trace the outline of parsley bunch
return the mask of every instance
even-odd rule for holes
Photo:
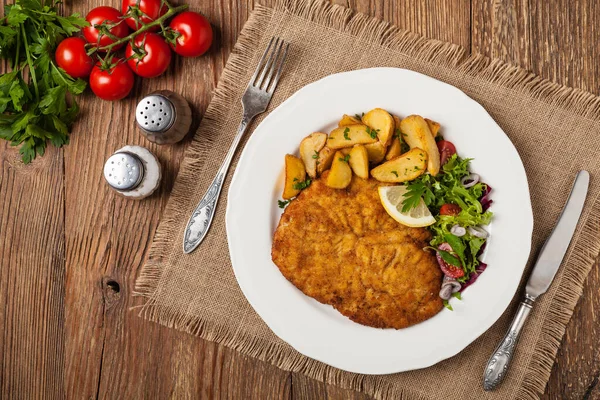
[[[57,13],[58,0],[54,0],[48,5],[38,0],[15,0],[14,4],[5,6],[4,22],[0,27],[0,57],[9,61],[13,71],[0,75],[0,138],[10,141],[13,146],[21,146],[19,151],[24,163],[29,163],[38,155],[43,155],[48,141],[58,148],[68,143],[70,128],[78,113],[79,109],[74,96],[83,93],[87,83],[80,79],[74,79],[57,66],[51,57],[60,41],[72,35],[89,24],[77,14],[64,17]]]

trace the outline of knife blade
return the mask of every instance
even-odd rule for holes
[[[586,171],[580,171],[577,175],[571,192],[560,216],[557,224],[543,246],[540,252],[526,287],[526,294],[534,299],[546,292],[553,280],[555,275],[558,270],[567,251],[581,214],[587,194],[589,185],[589,173]]]
[[[487,391],[494,390],[502,381],[506,375],[522,329],[536,299],[548,290],[566,254],[582,212],[587,195],[590,177],[588,171],[582,170],[576,176],[572,189],[556,225],[541,249],[526,286],[525,297],[521,303],[507,333],[488,361],[484,373],[483,387]]]

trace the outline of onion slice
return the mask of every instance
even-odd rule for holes
[[[461,180],[463,187],[468,188],[472,187],[473,186],[479,182],[480,178],[481,177],[477,174],[472,173],[467,176],[463,177]]]
[[[460,226],[457,224],[453,226],[452,227],[449,232],[458,237],[461,237],[465,235],[466,234],[466,230],[465,228]]]
[[[470,234],[476,237],[485,239],[486,238],[490,235],[489,234],[487,231],[480,227],[476,226],[472,227],[469,227],[468,230]]]

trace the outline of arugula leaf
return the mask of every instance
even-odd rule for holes
[[[444,307],[451,311],[453,311],[453,309],[448,300],[443,300],[443,303]]]
[[[462,264],[463,269],[465,264],[465,246],[461,238],[458,237],[453,234],[449,233],[444,236],[447,243],[451,246],[454,253],[456,253]]]

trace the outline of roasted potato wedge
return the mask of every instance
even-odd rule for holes
[[[307,174],[312,178],[316,178],[317,174],[316,168],[317,166],[318,152],[325,146],[327,139],[326,133],[316,132],[311,134],[302,140],[299,147],[300,156],[305,166]]]
[[[375,108],[366,113],[362,118],[362,122],[371,128],[377,131],[377,135],[381,143],[385,146],[389,145],[393,136],[394,128],[394,121],[391,115],[386,111],[380,108]]]
[[[381,162],[385,157],[386,151],[386,147],[382,143],[378,141],[378,142],[367,144],[365,146],[368,156],[370,162],[375,164]]]
[[[385,156],[385,159],[388,161],[401,155],[401,143],[399,138],[398,137],[394,137],[389,147]]]
[[[350,183],[352,178],[352,171],[349,163],[345,161],[345,157],[340,151],[336,151],[331,168],[327,176],[325,181],[326,185],[332,188],[339,189],[343,189],[347,187]]]
[[[350,157],[348,161],[351,168],[355,175],[359,177],[364,179],[368,179],[369,175],[369,163],[368,154],[366,149],[364,145],[355,145],[349,153]]]
[[[437,122],[427,118],[424,118],[427,123],[434,138],[438,136],[439,131],[441,127],[441,125]]]
[[[411,115],[401,120],[400,128],[404,139],[411,149],[415,148],[424,149],[427,153],[427,169],[431,175],[438,175],[440,168],[440,157],[437,145],[426,121],[420,115]]]
[[[397,183],[413,180],[424,173],[427,166],[427,154],[423,149],[415,148],[404,154],[382,164],[371,170],[371,175],[376,179],[382,182]]]
[[[300,193],[301,189],[295,189],[294,185],[299,182],[303,182],[306,178],[306,173],[305,166],[302,160],[290,154],[286,154],[285,159],[285,181],[283,193],[282,198],[287,200],[296,196]]]
[[[356,144],[365,144],[377,142],[377,137],[373,137],[367,132],[368,126],[361,124],[355,124],[337,128],[331,132],[327,141],[327,146],[333,149],[339,149],[349,147],[351,147]]]
[[[344,114],[341,120],[339,121],[338,126],[339,127],[347,126],[352,125],[361,124],[361,121],[355,117]]]
[[[330,168],[336,151],[326,146],[319,151],[316,165],[317,171],[317,175],[321,175],[324,171]]]
[[[349,147],[347,148],[339,149],[339,150],[343,155],[347,155],[351,152],[353,147]]]

